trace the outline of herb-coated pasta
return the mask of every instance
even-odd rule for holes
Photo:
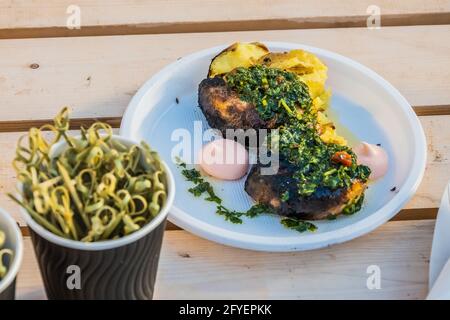
[[[10,196],[29,213],[34,220],[53,233],[64,238],[88,242],[119,238],[136,231],[153,219],[160,211],[166,200],[167,190],[166,175],[158,155],[146,144],[127,146],[113,138],[112,126],[101,122],[94,123],[88,129],[82,128],[80,137],[69,136],[69,115],[68,108],[64,108],[54,119],[54,124],[30,129],[27,135],[19,140],[13,164],[22,187],[20,199]],[[54,156],[52,147],[63,139],[68,146],[58,155]]]
[[[0,230],[0,281],[4,278],[8,271],[8,265],[12,259],[13,253],[14,252],[10,249],[5,247],[6,240],[6,236],[4,232]]]

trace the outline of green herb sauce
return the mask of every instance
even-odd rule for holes
[[[308,196],[312,194],[319,188],[323,187],[333,190],[344,187],[349,188],[356,179],[366,183],[370,174],[370,170],[367,166],[361,165],[357,165],[356,157],[353,151],[349,147],[331,143],[327,144],[322,141],[315,128],[316,123],[314,118],[307,120],[302,119],[280,128],[279,144],[280,154],[297,167],[294,177],[298,183],[298,192],[300,196]],[[331,160],[335,153],[344,151],[351,156],[352,164],[348,166],[336,163]]]
[[[271,208],[263,204],[255,204],[248,210],[244,212],[241,212],[229,209],[222,205],[222,201],[215,193],[212,186],[209,182],[205,181],[198,169],[193,168],[189,170],[184,162],[178,161],[178,166],[182,168],[181,172],[185,179],[193,183],[194,187],[188,189],[195,197],[199,197],[204,194],[208,195],[204,199],[208,201],[214,202],[217,204],[216,209],[216,214],[223,216],[225,220],[235,224],[242,224],[242,217],[244,216],[249,218],[253,218],[261,214],[268,213],[272,213]],[[317,230],[316,226],[309,222],[292,219],[281,219],[281,223],[287,227],[295,230],[299,232],[312,231]],[[288,220],[291,222],[286,222]]]
[[[247,68],[238,68],[227,74],[225,78],[228,85],[237,92],[242,100],[253,103],[258,111],[261,119],[266,120],[277,119],[277,123],[281,124],[286,122],[289,118],[300,116],[303,111],[309,112],[311,108],[311,100],[307,86],[293,73],[260,65]]]
[[[360,210],[362,206],[364,199],[364,194],[361,194],[360,196],[354,199],[349,203],[348,203],[344,209],[343,208],[342,214],[347,215],[352,215]]]
[[[297,167],[294,177],[297,181],[299,196],[311,196],[317,189],[323,187],[333,190],[345,187],[350,187],[353,181],[358,180],[366,182],[370,174],[370,170],[367,166],[357,165],[355,153],[349,147],[336,144],[323,142],[319,135],[316,114],[311,107],[311,99],[309,95],[307,86],[293,73],[264,66],[254,66],[247,68],[238,68],[226,75],[225,79],[228,85],[237,92],[242,100],[253,103],[256,107],[261,118],[265,120],[276,118],[280,131],[279,137],[271,137],[279,140],[279,154]],[[331,160],[334,154],[343,150],[351,156],[352,163],[349,167],[339,163],[335,163]],[[291,195],[284,193],[280,195],[281,201],[287,201]]]
[[[290,218],[285,218],[281,220],[281,223],[286,227],[290,229],[293,229],[299,232],[302,232],[309,231],[313,232],[317,230],[317,228],[313,223],[306,221]]]

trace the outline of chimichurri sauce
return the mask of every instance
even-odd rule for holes
[[[303,118],[296,121],[291,121],[288,125],[280,127],[279,141],[280,155],[296,166],[296,171],[293,176],[298,182],[298,193],[302,196],[308,196],[312,194],[320,187],[325,187],[331,190],[345,187],[349,188],[355,180],[366,182],[370,174],[370,170],[367,166],[357,165],[356,157],[352,150],[348,147],[322,141],[315,127],[315,120],[311,119],[312,122],[305,122]],[[347,161],[341,160],[339,156],[335,159],[336,154],[344,154]]]
[[[305,197],[313,194],[320,186],[333,190],[340,188],[349,188],[355,180],[359,180],[363,183],[367,181],[371,170],[366,166],[357,164],[356,157],[351,148],[333,143],[326,143],[321,140],[318,130],[317,114],[311,107],[311,99],[306,85],[293,73],[264,66],[253,66],[248,68],[238,68],[225,76],[228,85],[237,92],[240,98],[255,105],[261,118],[265,120],[276,118],[279,126],[279,137],[271,136],[271,139],[279,139],[279,155],[297,167],[294,177],[298,183],[298,194]],[[290,195],[283,191],[281,198],[288,201]]]
[[[242,100],[253,103],[256,107],[261,118],[266,121],[275,118],[279,124],[286,123],[290,117],[297,117],[297,112],[308,111],[311,109],[311,100],[307,86],[293,73],[260,65],[247,68],[237,68],[225,76],[228,86],[234,89],[239,95]]]

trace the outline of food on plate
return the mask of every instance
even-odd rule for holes
[[[253,58],[249,61],[234,59],[227,55],[221,55],[221,64],[235,67],[216,72],[214,64],[210,66],[209,76],[199,84],[199,104],[210,126],[221,131],[225,135],[227,129],[279,129],[279,134],[273,131],[268,138],[278,140],[278,147],[270,152],[278,152],[280,157],[280,167],[275,175],[261,175],[261,169],[265,166],[259,162],[253,166],[246,180],[245,190],[258,203],[269,207],[273,213],[299,220],[333,219],[340,214],[352,214],[361,208],[371,169],[365,165],[358,163],[357,156],[347,144],[346,140],[337,134],[334,124],[327,118],[325,111],[329,103],[330,92],[324,87],[328,69],[316,56],[301,49],[283,53],[268,53],[260,57],[256,62]],[[232,59],[227,65],[226,59]]]
[[[114,239],[125,236],[138,230],[151,221],[160,211],[166,200],[168,190],[166,174],[158,155],[145,144],[128,146],[123,144],[113,136],[111,127],[107,123],[96,122],[87,129],[81,128],[81,136],[75,137],[68,135],[69,119],[68,109],[64,108],[56,117],[53,125],[45,125],[39,129],[33,128],[19,140],[13,165],[16,170],[19,182],[21,183],[21,198],[11,197],[22,206],[35,221],[54,234],[65,238],[87,242]],[[59,154],[52,154],[53,149],[58,142],[65,143],[67,147]],[[54,136],[50,139],[48,130]]]
[[[323,111],[317,111],[317,130],[319,134],[322,141],[326,143],[333,143],[344,146],[348,144],[345,138],[337,134],[335,126],[332,121],[328,119],[328,118]]]
[[[300,187],[308,187],[309,184],[302,185],[298,183],[297,176],[300,168],[294,165],[285,160],[281,160],[280,165],[279,172],[275,175],[261,175],[261,165],[257,164],[252,168],[245,184],[245,190],[256,202],[267,204],[280,215],[292,217],[299,219],[311,220],[330,219],[341,213],[352,214],[360,209],[364,198],[365,183],[359,180],[350,183],[350,187],[329,188],[324,186],[317,187],[311,194],[306,196],[299,194]]]
[[[251,43],[236,43],[225,49],[213,58],[209,68],[208,77],[214,77],[217,75],[225,74],[238,67],[248,67],[256,63],[262,56],[266,55],[269,51],[265,45],[257,42]]]
[[[294,74],[281,70],[260,66],[252,66],[248,68],[240,67],[222,77],[209,78],[202,81],[199,86],[199,104],[209,123],[213,128],[218,129],[224,134],[227,129],[250,129],[275,128],[286,121],[292,112],[288,105],[294,103],[300,106],[309,107],[311,102],[307,87],[303,82],[299,81]]]
[[[194,184],[194,187],[189,188],[188,191],[196,197],[204,196],[205,200],[216,204],[216,214],[222,216],[225,220],[235,224],[242,224],[242,217],[254,218],[261,214],[271,213],[271,208],[264,204],[259,203],[255,204],[246,211],[243,212],[230,209],[226,207],[222,204],[222,199],[217,196],[212,185],[202,177],[201,173],[195,168],[188,169],[186,163],[179,160],[177,165],[182,168],[181,172],[187,181],[189,181]],[[317,230],[317,228],[313,223],[296,219],[285,218],[280,221],[286,227],[300,232]]]
[[[312,112],[316,114],[318,127],[321,139],[326,142],[333,142],[346,145],[345,139],[337,135],[333,124],[322,111],[328,103],[329,97],[329,91],[324,91],[325,98],[316,97],[316,101],[320,100],[321,108],[316,108],[307,87],[294,73],[263,66],[253,66],[249,68],[239,68],[222,77],[206,78],[199,84],[199,104],[210,126],[221,131],[224,136],[227,129],[273,129],[284,123],[293,111],[297,113],[303,112],[301,108],[291,110],[289,105],[294,104],[308,108]]]
[[[388,169],[388,156],[385,150],[381,146],[367,143],[366,142],[362,142],[354,148],[354,151],[357,156],[358,163],[366,166],[370,168],[371,170],[370,178],[375,180],[385,175]]]
[[[216,178],[223,180],[237,180],[244,176],[247,172],[249,164],[249,160],[248,151],[241,144],[229,139],[216,139],[203,146],[198,155],[198,161],[201,168],[208,174]]]
[[[300,80],[308,86],[310,95],[312,99],[320,97],[328,97],[327,91],[325,89],[325,82],[327,78],[327,67],[314,54],[301,50],[290,50],[292,51],[279,53],[280,52],[270,53],[260,58],[259,63],[268,67],[287,71],[296,74]],[[318,104],[318,109],[322,109],[326,105]]]
[[[1,230],[0,231],[0,281],[5,277],[8,271],[9,265],[11,263],[13,255],[13,251],[5,246],[6,241],[6,237],[5,233]]]
[[[199,87],[199,104],[207,120],[211,127],[220,130],[224,136],[226,129],[249,129],[254,128],[256,129],[265,127],[270,128],[274,127],[274,121],[265,121],[261,119],[255,107],[251,103],[241,100],[236,92],[232,91],[227,85],[224,79],[219,77],[215,78],[208,78],[202,81]]]
[[[256,164],[251,170],[246,181],[245,190],[256,202],[269,204],[278,214],[304,219],[315,220],[329,218],[340,213],[353,213],[351,208],[356,209],[360,207],[370,170],[365,166],[357,165],[355,155],[349,147],[333,143],[326,143],[322,141],[316,127],[309,125],[315,121],[314,120],[296,119],[294,124],[280,128],[279,135],[279,148],[280,162],[278,173],[274,175],[261,175],[262,164]]]

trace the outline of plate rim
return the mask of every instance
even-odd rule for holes
[[[427,153],[427,146],[424,131],[418,118],[406,98],[390,83],[371,69],[352,59],[328,50],[306,45],[289,42],[268,41],[260,40],[268,47],[282,47],[287,50],[296,49],[302,49],[335,60],[359,71],[370,78],[378,84],[396,100],[397,106],[401,108],[412,126],[415,154],[412,165],[412,169],[398,193],[389,201],[369,216],[361,220],[338,229],[318,234],[311,233],[307,236],[297,237],[293,236],[277,237],[250,235],[223,229],[193,217],[174,204],[170,210],[169,220],[180,227],[194,234],[212,241],[239,248],[259,251],[282,252],[303,251],[321,248],[348,241],[372,231],[395,216],[398,212],[415,193],[423,177],[426,165]],[[130,139],[134,139],[132,121],[140,102],[148,91],[155,85],[176,70],[178,65],[205,55],[219,52],[230,45],[225,44],[200,50],[185,56],[167,65],[147,80],[140,88],[130,101],[122,118],[119,134]],[[292,239],[298,239],[297,243]]]

